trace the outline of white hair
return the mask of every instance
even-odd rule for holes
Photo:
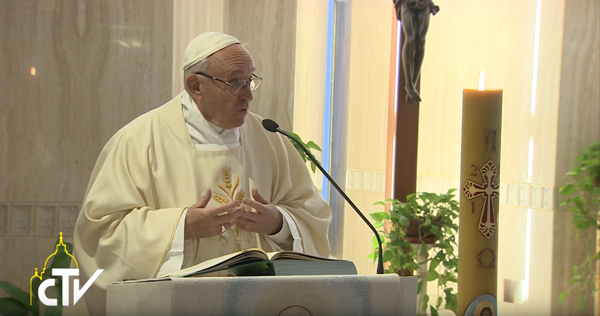
[[[203,59],[193,65],[184,71],[183,80],[184,86],[186,91],[187,91],[191,96],[192,92],[189,88],[186,82],[186,78],[191,74],[194,74],[198,72],[206,72],[210,63],[209,62],[209,57]],[[203,76],[197,76],[198,80],[202,82],[207,79]]]

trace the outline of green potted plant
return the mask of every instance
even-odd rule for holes
[[[581,233],[594,229],[594,234],[586,234],[583,243],[587,245],[596,243],[592,238],[597,236],[597,232],[600,228],[598,221],[600,206],[600,142],[597,142],[583,149],[575,161],[575,167],[565,175],[573,180],[559,187],[559,194],[565,198],[559,206],[566,206],[572,214],[572,222],[576,229],[575,237],[579,241]],[[584,309],[585,300],[591,297],[597,290],[595,279],[597,265],[600,258],[600,252],[588,250],[585,259],[578,265],[573,267],[570,287],[559,294],[559,303],[562,303],[567,296],[575,290],[578,294],[578,303],[580,310]]]
[[[458,246],[456,241],[458,229],[457,220],[459,213],[459,205],[454,194],[455,189],[450,189],[447,193],[439,194],[426,192],[416,193],[408,195],[405,202],[395,199],[390,199],[373,203],[385,207],[387,211],[371,213],[371,217],[375,220],[374,225],[378,230],[384,243],[384,249],[383,260],[387,265],[386,273],[397,273],[402,276],[411,275],[423,264],[427,263],[429,267],[426,274],[427,281],[437,281],[438,289],[438,299],[434,302],[429,302],[429,296],[423,292],[423,300],[419,303],[424,311],[428,306],[432,315],[438,315],[438,310],[443,306],[456,314],[457,304],[457,295],[453,286],[457,281],[458,267],[457,250]],[[374,237],[374,252],[368,256],[373,259],[377,258],[378,246]],[[424,276],[420,276],[418,290],[420,294],[423,287],[423,280]],[[424,261],[419,262],[418,258]]]
[[[0,298],[0,315],[22,315],[37,316],[41,315],[39,300],[37,293],[41,282],[53,278],[55,279],[55,285],[53,286],[57,300],[58,306],[49,306],[45,308],[44,316],[58,316],[62,315],[62,278],[53,276],[51,272],[53,268],[69,268],[71,263],[71,258],[69,254],[72,253],[72,244],[62,241],[62,235],[57,241],[55,246],[56,252],[49,267],[45,267],[46,269],[42,275],[42,280],[36,277],[32,277],[31,282],[31,299],[29,290],[26,291],[11,283],[4,281],[0,281],[0,288],[9,296],[4,298]]]

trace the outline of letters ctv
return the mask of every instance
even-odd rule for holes
[[[63,236],[61,231],[59,242],[57,243],[55,252],[46,259],[42,272],[38,276],[38,268],[35,269],[35,273],[30,280],[30,305],[33,304],[33,299],[34,295],[38,297],[41,303],[47,306],[58,306],[58,300],[61,299],[61,306],[70,306],[70,282],[71,276],[73,281],[73,305],[78,302],[103,271],[103,269],[98,269],[81,287],[80,284],[78,264],[74,256],[70,254],[67,248],[63,241]],[[55,291],[58,298],[48,298],[46,291],[50,287],[55,287]],[[49,271],[53,277],[44,277],[49,259],[54,257]],[[31,293],[35,291],[34,282],[38,282],[36,278],[41,282],[37,288],[37,293]],[[67,268],[70,264],[71,259],[75,264],[75,268]],[[59,246],[62,246],[63,250],[59,252]],[[57,278],[61,278],[59,283],[57,285]]]

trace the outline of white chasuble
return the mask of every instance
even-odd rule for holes
[[[104,270],[84,296],[90,314],[105,314],[106,287],[113,282],[128,279],[142,279],[156,277],[166,259],[185,209],[196,203],[209,187],[213,194],[208,206],[217,206],[230,200],[251,197],[251,188],[256,187],[262,196],[276,206],[297,229],[294,245],[301,244],[304,253],[325,257],[330,256],[327,231],[331,218],[331,211],[314,186],[305,164],[291,143],[277,134],[265,131],[261,124],[262,118],[249,112],[244,123],[239,129],[241,146],[231,149],[205,151],[196,149],[186,126],[182,111],[180,94],[166,104],[140,116],[115,133],[103,149],[92,172],[84,200],[74,230],[74,255],[79,264],[80,278],[87,281],[99,268]],[[232,227],[220,236],[184,241],[184,266],[188,266],[245,248],[259,247],[272,252],[274,244],[263,235],[241,232]],[[286,246],[285,250],[292,250],[292,246]]]

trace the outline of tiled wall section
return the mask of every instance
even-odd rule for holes
[[[43,203],[0,203],[0,237],[7,236],[13,236],[17,237],[22,236],[40,236],[57,237],[61,231],[64,236],[72,236],[75,223],[80,210],[81,204],[77,203],[65,203],[61,204]]]
[[[540,210],[553,210],[555,192],[554,187],[546,185],[523,183],[500,182],[500,205],[521,208],[528,208]],[[380,192],[384,192],[385,176],[382,171],[348,169],[346,175],[346,189],[350,190]],[[459,189],[459,179],[455,178],[426,176],[419,176],[417,180],[417,191],[422,192],[446,193],[451,188]],[[458,196],[457,191],[454,195]]]
[[[370,191],[375,192],[385,192],[385,176],[383,171],[364,170],[352,169],[347,169],[346,174],[346,184],[345,186],[346,190]]]
[[[4,236],[8,235],[9,231],[9,227],[8,223],[9,217],[9,205],[7,204],[0,204],[0,236]]]
[[[527,183],[500,182],[500,192],[499,197],[501,206],[506,206],[524,208],[552,210],[554,205],[555,190],[553,186]],[[443,193],[447,192],[451,188],[459,188],[459,178],[452,178],[425,176],[419,176],[417,180],[417,187],[418,191],[426,192]]]

